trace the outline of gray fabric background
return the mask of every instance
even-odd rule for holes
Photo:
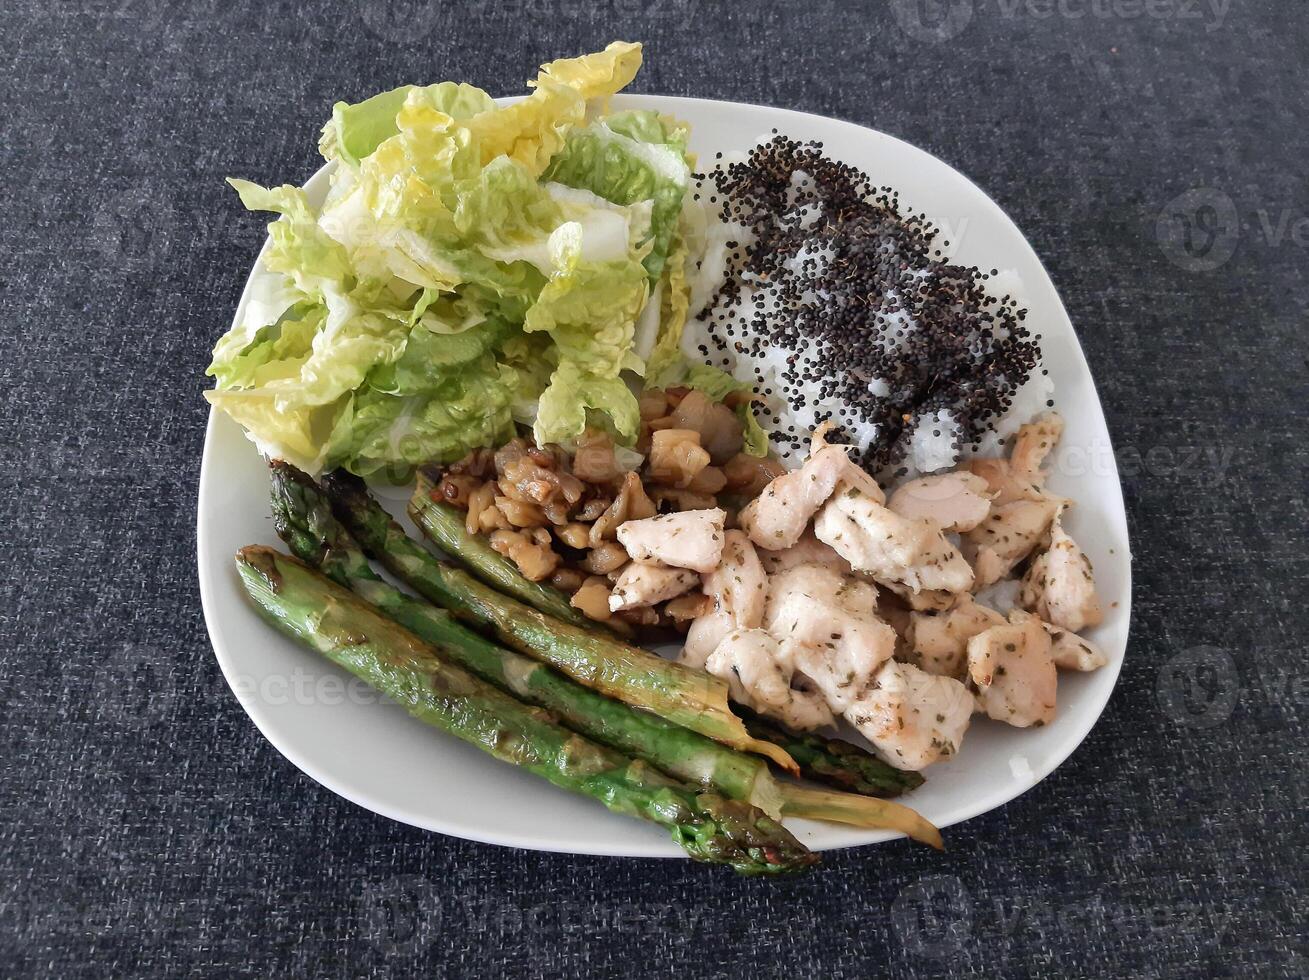
[[[1305,258],[1309,239],[1304,82],[1309,36],[1301,4],[1248,0],[816,0],[712,6],[687,0],[523,0],[295,3],[284,0],[5,0],[0,12],[0,530],[8,561],[0,614],[0,976],[730,975],[735,976],[1306,976],[1306,886],[1306,448]],[[468,79],[496,93],[516,91],[542,60],[596,48],[617,36],[649,43],[637,90],[777,104],[869,123],[930,150],[976,180],[1025,230],[1059,286],[1099,382],[1123,471],[1137,561],[1130,653],[1113,701],[1092,736],[1056,774],[1012,805],[949,831],[945,856],[901,844],[830,854],[821,872],[795,881],[744,881],[683,862],[639,862],[517,852],[423,834],[353,807],[297,772],[261,738],[223,684],[202,623],[194,564],[195,490],[207,411],[200,397],[209,347],[227,325],[265,222],[241,211],[223,176],[298,182],[316,168],[315,137],[329,106],[408,81]]]

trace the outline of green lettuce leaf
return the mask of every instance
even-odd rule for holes
[[[408,482],[415,467],[428,462],[451,462],[480,446],[500,444],[512,436],[513,426],[510,408],[518,382],[516,371],[487,354],[448,373],[425,394],[390,394],[369,386],[355,393],[340,416],[327,444],[324,466],[344,466],[363,477],[376,477],[398,483]]]
[[[653,284],[661,277],[691,174],[686,155],[685,132],[653,112],[632,110],[612,115],[570,133],[561,152],[551,160],[542,179],[587,190],[615,204],[630,205],[644,201],[651,201],[650,249],[643,262]]]
[[[639,404],[627,384],[621,377],[602,377],[582,370],[573,362],[562,362],[552,375],[549,384],[539,398],[537,417],[534,427],[534,436],[538,444],[569,443],[583,433],[588,426],[604,429],[621,444],[628,445],[634,442],[640,425]]]

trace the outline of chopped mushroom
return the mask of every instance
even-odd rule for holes
[[[676,428],[694,430],[699,434],[701,446],[709,453],[711,461],[716,467],[725,464],[741,451],[743,443],[743,424],[732,409],[723,404],[713,401],[700,391],[691,390],[678,404],[672,413],[672,419]]]
[[[699,574],[687,569],[673,568],[664,565],[633,562],[624,567],[616,580],[608,602],[611,612],[654,605],[685,593],[699,583]]]
[[[617,537],[633,560],[646,563],[657,562],[681,568],[689,568],[707,574],[719,565],[724,542],[724,525],[726,514],[722,509],[714,509],[690,511],[626,522],[617,529]]]
[[[1050,533],[1050,547],[1033,561],[1023,580],[1019,601],[1020,605],[1051,624],[1076,633],[1099,624],[1103,619],[1103,611],[1096,589],[1090,560],[1063,528],[1060,514],[1054,518]]]
[[[1050,636],[1036,617],[1021,611],[1011,613],[1009,623],[991,627],[968,640],[968,677],[977,690],[979,707],[991,718],[1017,727],[1042,726],[1055,718],[1057,677]]]
[[[649,457],[649,475],[655,482],[684,489],[688,487],[698,474],[710,464],[711,458],[709,452],[700,446],[700,432],[688,429],[670,428],[654,432]]]
[[[626,522],[653,517],[657,512],[654,504],[646,494],[639,476],[632,471],[624,475],[618,495],[607,508],[592,524],[589,534],[589,542],[592,548],[597,548],[604,540],[612,540],[618,527]]]
[[[868,573],[877,581],[903,585],[913,592],[937,590],[954,593],[966,591],[973,585],[973,574],[963,557],[934,522],[926,519],[913,520],[897,515],[855,487],[843,485],[822,510],[815,521],[815,532],[818,538],[832,547],[857,570]]]
[[[990,491],[984,478],[971,473],[956,471],[912,480],[898,487],[889,499],[887,508],[903,517],[932,519],[945,531],[966,531],[975,528],[987,515],[991,508]]]
[[[571,597],[570,604],[589,618],[599,621],[609,620],[611,614],[608,603],[610,592],[609,582],[604,578],[599,576],[590,576]]]
[[[891,765],[903,770],[920,770],[941,759],[955,754],[970,723],[974,708],[974,699],[963,683],[952,678],[929,674],[912,665],[890,660],[882,666],[868,690],[845,711],[845,717],[874,747],[879,755]]]

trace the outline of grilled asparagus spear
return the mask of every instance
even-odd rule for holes
[[[802,775],[839,789],[879,797],[894,796],[924,783],[921,774],[898,770],[868,752],[849,743],[813,734],[795,733],[738,705],[734,711],[745,720],[747,731],[758,740],[772,743],[784,748],[799,765]],[[479,537],[467,533],[461,513],[434,497],[432,482],[421,474],[408,511],[415,523],[442,551],[456,559],[467,571],[485,583],[523,601],[547,615],[555,615],[550,595],[556,590],[543,588],[523,577],[512,563],[496,552]],[[567,621],[583,627],[590,633],[605,633],[602,625],[580,616],[580,625],[573,617]]]
[[[295,560],[266,547],[249,546],[236,555],[242,583],[265,618],[282,631],[355,674],[402,705],[417,718],[449,732],[503,761],[524,767],[560,787],[597,799],[612,810],[648,819],[669,829],[675,841],[697,860],[730,865],[744,874],[774,874],[801,870],[818,860],[779,824],[755,807],[680,784],[640,761],[590,741],[546,719],[539,709],[531,708],[437,656],[432,648],[354,595]]]
[[[725,682],[591,630],[560,622],[487,586],[464,571],[444,563],[410,539],[370,495],[360,479],[340,470],[327,474],[322,481],[335,513],[369,554],[430,601],[447,608],[466,621],[492,630],[502,642],[552,666],[588,687],[732,747],[763,754],[790,772],[799,771],[791,757],[774,743],[754,739],[728,705],[728,689]]]
[[[763,759],[731,749],[663,719],[612,700],[574,682],[548,666],[494,644],[455,621],[448,612],[409,597],[379,578],[348,531],[338,523],[321,491],[309,477],[288,464],[277,462],[272,465],[272,505],[276,529],[298,557],[317,567],[332,580],[348,588],[432,646],[444,657],[524,700],[553,711],[567,727],[652,764],[675,777],[756,806],[775,818],[785,814],[900,831],[939,848],[940,834],[916,813],[902,806],[837,793],[808,791],[789,783],[777,783]]]
[[[421,516],[421,527],[442,552],[453,559],[486,584],[557,619],[581,627],[604,628],[590,620],[570,604],[568,597],[557,589],[527,579],[514,563],[494,550],[482,536],[468,533],[463,513],[433,496],[434,484],[420,469],[414,497],[421,497],[425,504]]]
[[[735,707],[752,736],[781,745],[797,762],[806,778],[843,790],[870,796],[892,797],[922,785],[925,780],[919,772],[898,770],[854,744],[813,733],[796,732],[741,705]]]

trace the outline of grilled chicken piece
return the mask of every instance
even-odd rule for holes
[[[968,591],[973,583],[973,574],[963,557],[934,522],[927,519],[909,519],[896,514],[856,488],[843,484],[815,520],[815,533],[820,540],[828,544],[859,571],[869,573],[876,581],[905,586],[912,593],[937,590],[954,593]]]
[[[984,479],[994,497],[993,506],[999,506],[1021,500],[1040,500],[1044,495],[1043,488],[1046,477],[1041,465],[1062,434],[1064,425],[1061,415],[1051,412],[1020,428],[1015,437],[1013,449],[1009,458],[985,458],[969,460],[965,466],[970,472]]]
[[[762,624],[767,598],[767,579],[756,551],[745,534],[738,530],[725,531],[725,540],[719,567],[703,577],[703,591],[712,599],[714,606],[712,611],[695,619],[690,625],[679,661],[699,669],[704,669],[706,660],[726,635],[734,629],[754,629]]]
[[[698,670],[704,670],[708,658],[722,641],[735,627],[730,616],[725,611],[715,610],[693,620],[689,626],[682,650],[677,659],[681,663]]]
[[[916,612],[910,614],[906,640],[915,662],[926,672],[963,680],[967,675],[967,644],[972,637],[991,627],[1004,624],[1005,618],[993,610],[975,602],[970,595],[960,597],[958,604],[948,611],[936,614]]]
[[[656,563],[708,573],[719,565],[724,539],[723,531],[726,514],[722,509],[695,510],[626,522],[617,528],[617,538],[635,562]]]
[[[881,503],[886,502],[882,488],[870,474],[853,461],[849,461],[843,476],[843,481],[858,488],[866,494]],[[827,433],[836,427],[836,422],[828,421],[817,426],[812,434],[810,446],[810,457],[829,447],[841,448],[847,453],[855,447],[847,444],[829,443],[826,438]]]
[[[1009,623],[991,627],[971,638],[967,644],[968,677],[977,690],[979,707],[991,718],[1018,727],[1041,726],[1055,718],[1057,677],[1050,636],[1036,617],[1021,611],[1011,613]]]
[[[716,610],[725,612],[734,627],[740,629],[758,628],[762,623],[768,595],[768,580],[755,548],[744,532],[733,529],[725,532],[725,539],[718,568],[704,576],[703,591],[714,600]]]
[[[843,575],[848,575],[853,571],[848,563],[828,545],[820,541],[810,532],[806,532],[792,547],[779,551],[763,550],[759,557],[765,571],[772,575],[800,565],[809,564],[823,565]]]
[[[912,611],[939,612],[947,610],[953,606],[960,594],[939,590],[921,590],[916,592],[903,584],[881,581],[880,585],[895,596]]]
[[[1044,486],[1045,474],[1041,468],[1044,461],[1057,444],[1064,431],[1064,419],[1056,412],[1048,412],[1037,418],[1034,422],[1021,426],[1016,435],[1010,457],[1010,463],[1013,471],[1039,486]]]
[[[838,574],[822,565],[802,565],[770,577],[768,604],[763,626],[787,648],[796,669],[812,682],[835,712],[842,712],[864,690],[879,667],[894,654],[896,638],[894,631],[876,616],[876,588],[868,583]]]
[[[630,562],[620,572],[608,600],[610,611],[615,612],[626,609],[651,606],[682,594],[699,584],[699,574],[688,569],[674,568],[659,564],[645,564]]]
[[[843,479],[860,476],[871,487],[870,494],[881,500],[881,492],[872,479],[850,461],[843,447],[825,445],[810,456],[799,469],[772,480],[759,496],[749,503],[740,514],[740,524],[758,547],[773,551],[787,550],[797,543],[814,514],[833,493]]]
[[[1062,628],[1043,622],[1044,628],[1051,638],[1052,644],[1051,654],[1057,668],[1076,671],[1089,672],[1104,666],[1108,663],[1108,657],[1096,644]]]
[[[1097,625],[1103,620],[1103,610],[1095,588],[1091,563],[1083,551],[1062,528],[1061,512],[1055,516],[1051,528],[1049,549],[1034,560],[1023,580],[1018,604],[1047,622],[1075,633]]]
[[[944,474],[923,477],[907,482],[896,489],[885,506],[892,511],[909,519],[931,518],[945,531],[967,531],[976,527],[989,513],[991,506],[991,493],[985,479],[970,472],[956,471]]]
[[[1062,502],[1054,497],[1034,500],[1018,500],[994,507],[988,517],[977,527],[962,536],[961,548],[971,563],[975,578],[974,588],[981,589],[999,581],[1034,550],[1046,535]]]
[[[706,661],[705,670],[728,682],[732,699],[796,729],[807,730],[833,723],[832,713],[817,693],[792,689],[793,666],[783,646],[761,629],[729,631]]]
[[[920,770],[942,758],[957,752],[974,710],[974,699],[963,683],[951,678],[928,674],[917,667],[892,660],[885,663],[875,676],[873,683],[845,712],[845,718],[866,738],[889,764],[903,770]]]

